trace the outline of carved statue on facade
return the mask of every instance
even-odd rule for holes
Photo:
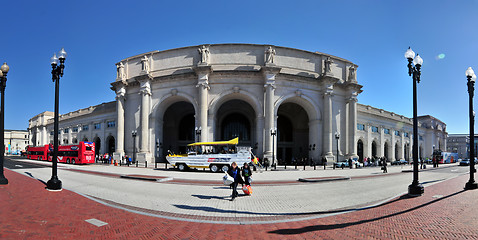
[[[356,74],[354,65],[350,65],[352,66],[349,69],[349,81],[354,82],[356,81]]]
[[[124,64],[121,62],[115,66],[117,66],[117,79],[119,79],[124,80],[126,77],[124,69]]]
[[[328,56],[324,62],[324,68],[325,74],[331,74],[331,65],[334,61]]]
[[[141,59],[142,67],[142,71],[147,72],[149,72],[150,68],[149,67],[149,59],[146,55]]]
[[[268,64],[273,64],[274,62],[274,57],[276,53],[275,49],[272,48],[272,46],[269,46],[265,51],[265,63]]]
[[[201,57],[201,62],[200,60],[199,64],[205,64],[207,65],[209,60],[209,56],[210,50],[209,52],[209,47],[208,47],[204,45],[202,45],[201,48],[198,48],[198,52],[200,53]]]

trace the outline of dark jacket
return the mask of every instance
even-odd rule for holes
[[[243,167],[242,170],[242,175],[244,178],[245,179],[252,176],[252,171],[250,167],[247,168]]]
[[[228,175],[229,175],[234,178],[234,182],[237,183],[235,182],[243,184],[244,182],[241,176],[241,171],[239,167],[236,167],[237,173],[236,171],[236,176],[234,177],[233,169],[231,167],[228,171]]]

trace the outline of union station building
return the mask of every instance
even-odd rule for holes
[[[413,136],[413,119],[395,113],[358,103],[357,98],[363,89],[357,78],[357,65],[345,59],[322,53],[269,45],[243,44],[213,44],[144,53],[124,59],[116,64],[117,75],[111,85],[116,94],[116,100],[61,115],[59,140],[60,144],[74,144],[80,141],[92,141],[96,143],[97,154],[109,153],[116,159],[133,154],[133,138],[136,142],[138,161],[163,162],[168,152],[185,153],[187,144],[198,141],[220,141],[239,137],[239,145],[250,146],[254,154],[262,158],[274,159],[280,164],[290,164],[293,159],[307,158],[319,163],[324,158],[331,162],[348,158],[385,157],[390,161],[401,159],[411,160]],[[433,150],[446,150],[446,124],[430,115],[419,116],[419,155],[424,158],[431,157]],[[30,142],[37,146],[53,142],[53,112],[46,111],[30,119],[29,124]],[[136,131],[136,137],[131,136]]]

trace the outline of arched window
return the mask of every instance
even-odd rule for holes
[[[249,141],[250,139],[250,131],[251,129],[250,124],[248,120],[244,115],[237,113],[233,113],[224,118],[224,119],[222,123],[222,140],[229,140],[238,136],[240,141]]]

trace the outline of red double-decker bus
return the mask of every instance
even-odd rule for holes
[[[58,152],[57,161],[62,163],[81,164],[87,164],[95,162],[95,144],[92,142],[80,142],[76,145],[62,145],[58,146]],[[44,160],[52,161],[53,149],[53,145],[46,145],[43,147],[29,147],[27,150],[27,155],[29,159]],[[41,152],[37,149],[43,149],[45,155],[41,156],[37,155],[32,155]]]
[[[33,147],[29,146],[27,148],[27,157],[28,159],[37,160],[45,160],[45,162],[48,158],[49,153],[49,149],[48,145],[46,145],[44,146]]]

